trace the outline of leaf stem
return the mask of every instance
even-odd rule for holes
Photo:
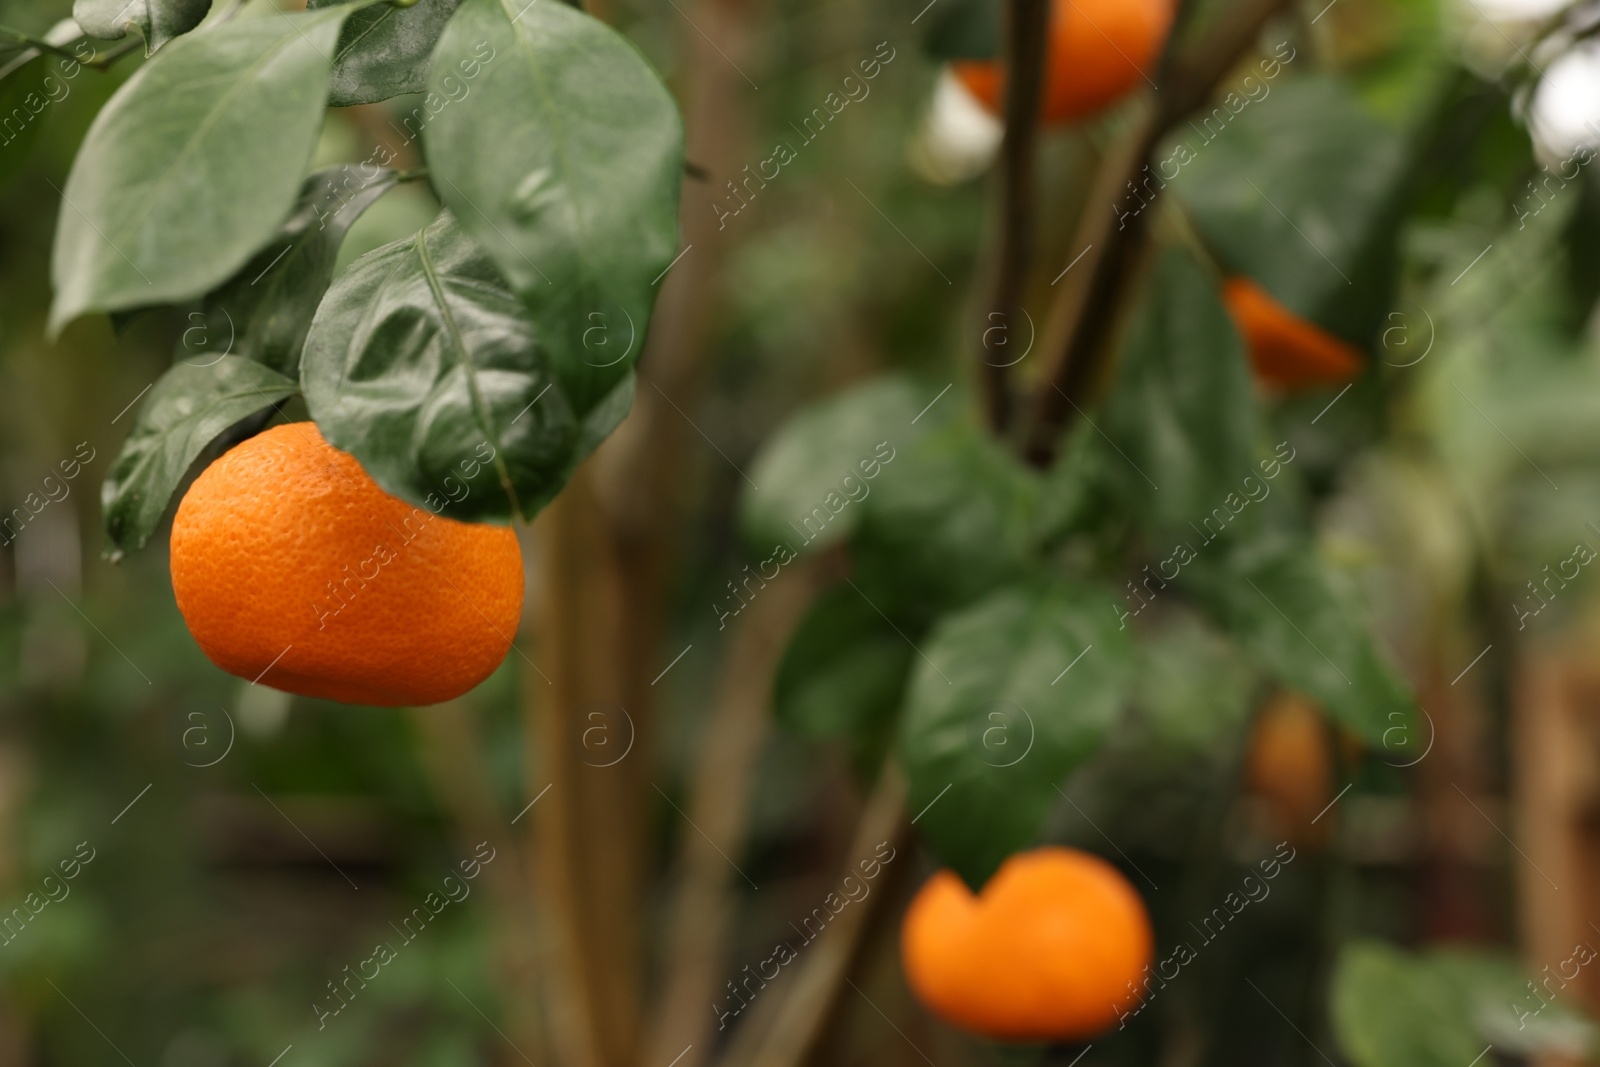
[[[429,176],[429,169],[425,166],[420,166],[415,168],[397,171],[395,181],[398,183],[421,180],[426,180]]]
[[[9,42],[21,46],[36,53],[48,53],[83,62],[80,58],[67,48],[53,44],[48,41],[5,26],[0,26],[0,41]]]
[[[96,48],[96,58],[82,64],[101,71],[107,70],[117,59],[143,46],[143,40],[136,34],[130,34],[129,39],[120,43],[114,48],[106,52],[102,57]]]

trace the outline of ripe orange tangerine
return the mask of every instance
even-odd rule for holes
[[[1039,121],[1051,125],[1065,123],[1099,111],[1142,84],[1152,73],[1173,20],[1172,0],[1053,0]],[[971,60],[952,63],[953,73],[988,111],[997,115],[1001,113],[1005,78],[1000,62],[992,60]]]
[[[1298,844],[1318,842],[1332,824],[1335,813],[1331,811],[1317,824],[1332,796],[1331,748],[1327,728],[1316,707],[1306,697],[1287,691],[1280,694],[1262,709],[1253,727],[1245,763],[1245,776],[1251,793],[1266,803],[1276,824],[1272,832]]]
[[[1288,309],[1252,280],[1244,277],[1231,277],[1224,282],[1223,301],[1246,343],[1256,374],[1262,381],[1288,389],[1306,388],[1343,383],[1360,375],[1365,363],[1360,350]]]
[[[510,528],[451,520],[393,497],[378,487],[353,457],[328,445],[313,422],[275,426],[229,450],[197,478],[178,507],[171,535],[170,567],[177,604],[194,639],[212,662],[228,672],[284,691],[355,704],[390,706],[432,704],[459,696],[486,678],[506,656],[520,617],[523,592],[522,554]]]
[[[952,1024],[991,1038],[1020,1041],[1068,1041],[1089,1038],[1109,1028],[1132,1007],[1139,980],[1152,955],[1153,933],[1141,896],[1115,867],[1088,852],[1051,846],[1012,855],[975,897],[954,871],[942,871],[925,883],[913,900],[902,924],[902,964],[911,989],[925,1007]]]

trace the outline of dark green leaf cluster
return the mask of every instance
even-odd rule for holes
[[[1392,288],[1394,212],[1405,177],[1397,144],[1341,92],[1308,80],[1240,118],[1179,187],[1214,266],[1210,270],[1174,240],[1150,270],[1102,405],[1081,417],[1049,472],[1033,472],[966,416],[964,398],[897,376],[875,381],[799,413],[759,455],[741,515],[751,546],[803,552],[844,545],[851,563],[848,582],[825,595],[796,633],[776,679],[778,717],[804,735],[843,737],[863,760],[895,738],[919,829],[941,858],[976,887],[1012,852],[1036,842],[1066,776],[1096,753],[1129,706],[1160,720],[1161,687],[1137,678],[1179,618],[1210,619],[1190,641],[1207,650],[1191,683],[1221,685],[1216,722],[1236,722],[1253,686],[1230,663],[1235,652],[1257,672],[1310,697],[1335,721],[1396,767],[1422,756],[1428,742],[1405,688],[1380,654],[1357,607],[1315,551],[1296,446],[1260,408],[1244,344],[1220,298],[1224,273],[1256,276],[1293,310],[1349,337],[1368,331]],[[1263,180],[1283,213],[1263,209]]]
[[[468,491],[449,503],[456,519],[505,521],[531,517],[626,414],[659,276],[676,252],[678,191],[683,162],[681,121],[667,89],[625,37],[570,6],[477,0],[313,2],[304,13],[221,12],[201,26],[207,7],[189,0],[79,0],[75,14],[85,33],[111,39],[137,28],[155,56],[131,76],[97,115],[66,181],[53,258],[52,333],[86,312],[128,313],[161,304],[193,308],[172,369],[151,389],[104,489],[106,528],[114,554],[146,543],[190,464],[213,442],[255,433],[286,399],[300,391],[328,441],[354,454],[386,490],[421,504],[453,475]],[[375,160],[306,174],[328,108],[376,101],[424,92],[406,127],[421,138],[429,166],[424,174],[402,175]],[[355,219],[401,179],[426,176],[445,209],[421,232],[364,256],[334,278],[341,241]]]

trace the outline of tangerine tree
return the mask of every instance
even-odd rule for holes
[[[1543,71],[1519,46],[1493,75],[1436,45],[1433,4],[1358,0],[1424,27],[1368,54],[1344,16],[1276,0],[949,0],[875,16],[891,26],[768,147],[740,156],[748,5],[702,0],[676,95],[609,10],[550,0],[310,0],[303,11],[238,0],[76,0],[70,16],[39,32],[6,31],[0,90],[14,103],[3,166],[21,169],[40,115],[86,67],[113,73],[59,186],[44,337],[58,340],[85,318],[171,337],[173,361],[136,401],[100,492],[106,556],[117,561],[167,537],[175,606],[204,657],[245,683],[341,704],[415,708],[420,748],[463,830],[485,841],[459,869],[492,870],[507,1028],[563,1067],[796,1067],[837,1053],[848,991],[874,958],[892,958],[904,1016],[967,1062],[1218,1063],[1338,1050],[1359,1067],[1474,1063],[1481,1042],[1526,1056],[1580,1052],[1592,1036],[1579,1012],[1505,1013],[1524,977],[1496,953],[1388,948],[1363,910],[1396,837],[1351,819],[1411,792],[1434,804],[1469,761],[1442,668],[1462,638],[1512,640],[1468,588],[1504,586],[1503,556],[1407,530],[1383,546],[1434,564],[1416,639],[1358,557],[1398,506],[1391,488],[1450,476],[1463,510],[1487,516],[1528,489],[1484,444],[1437,397],[1448,385],[1509,442],[1465,389],[1494,379],[1469,336],[1481,305],[1541,261],[1563,269],[1563,296],[1514,307],[1546,350],[1548,396],[1596,386],[1576,358],[1596,295],[1593,187],[1545,215],[1508,193],[1537,158],[1516,118]],[[956,234],[930,256],[853,180],[861,201],[915,252],[855,279],[858,299],[915,308],[824,374],[765,365],[767,406],[734,459],[672,397],[702,389],[715,277],[789,280],[791,246],[741,260],[741,230],[804,175],[905,54],[995,149],[987,189],[914,200]],[[822,849],[842,872],[788,933],[761,911],[749,863],[769,710],[787,752],[827,753],[853,817]],[[681,439],[705,441],[729,469],[710,491],[712,616],[669,627],[673,567],[695,558]],[[395,949],[386,939],[298,1012],[292,1042],[333,1063],[388,1054],[338,1044],[340,1016],[368,1011]],[[461,709],[503,662],[521,677],[527,714],[492,755]],[[722,649],[723,665],[686,683],[709,716],[674,734],[655,688],[701,642]],[[349,235],[410,190],[426,217],[356,256]],[[1577,4],[1526,38],[1540,58],[1580,44],[1597,23]],[[760,306],[739,339],[825,328]],[[328,164],[328,130],[347,122],[379,145]],[[1480,181],[1446,159],[1500,152],[1522,169]],[[805,850],[782,839],[754,858],[763,877]],[[896,289],[922,263],[935,274],[913,300]],[[1459,338],[1421,371],[1438,325]],[[654,780],[677,744],[682,784]],[[524,635],[524,546],[536,571]],[[1490,244],[1472,260],[1439,233]],[[920,176],[951,181],[915,143]],[[796,406],[794,381],[825,395]]]

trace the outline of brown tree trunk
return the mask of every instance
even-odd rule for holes
[[[641,1010],[642,800],[635,771],[646,759],[638,750],[614,763],[608,750],[598,755],[594,727],[617,732],[644,731],[645,715],[628,708],[630,672],[638,666],[624,640],[628,603],[614,527],[596,500],[592,463],[582,466],[567,488],[534,524],[536,586],[533,591],[531,659],[538,668],[524,671],[527,704],[531,710],[529,753],[532,849],[538,905],[553,968],[545,982],[552,1038],[563,1067],[631,1067],[637,1058]]]
[[[532,658],[546,675],[525,671],[530,727],[529,800],[549,786],[530,816],[541,920],[553,965],[545,983],[552,1035],[562,1067],[616,1067],[641,1061],[643,875],[648,867],[642,823],[648,805],[659,803],[649,779],[657,677],[681,650],[661,648],[663,591],[676,551],[687,440],[697,439],[690,420],[718,273],[732,231],[720,229],[711,205],[725,180],[741,168],[748,86],[735,64],[746,68],[746,0],[697,0],[680,18],[688,160],[712,174],[711,180],[686,179],[681,205],[682,255],[664,275],[645,350],[633,412],[534,525]],[[583,742],[596,728],[609,730],[614,743],[631,740],[632,752],[613,765]]]

